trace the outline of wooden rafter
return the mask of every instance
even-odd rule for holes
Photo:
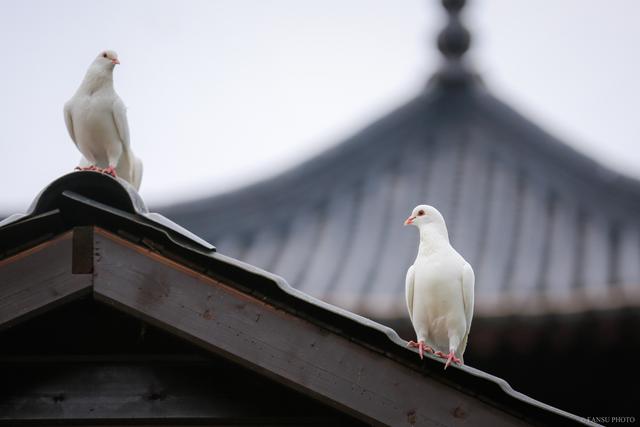
[[[376,425],[456,425],[462,423],[478,425],[526,425],[533,421],[518,409],[529,403],[541,408],[541,404],[523,396],[515,398],[513,407],[488,399],[478,398],[456,385],[455,378],[470,374],[480,377],[486,374],[465,367],[466,372],[448,371],[447,379],[422,368],[416,363],[401,363],[395,354],[398,349],[384,350],[377,341],[369,344],[362,338],[340,333],[314,316],[323,311],[316,305],[314,315],[279,305],[263,295],[270,294],[260,283],[236,283],[222,269],[241,269],[241,265],[225,265],[225,257],[212,258],[208,266],[200,266],[207,274],[192,269],[195,261],[176,262],[163,248],[161,255],[155,245],[140,238],[135,244],[97,226],[81,226],[50,241],[0,261],[0,327],[9,325],[82,294],[91,293],[95,299],[141,319],[226,359],[368,423]],[[535,416],[571,424],[576,418],[559,418],[555,409],[549,407]],[[498,384],[512,398],[518,395],[505,384]]]
[[[9,327],[17,322],[36,315],[45,310],[50,309],[82,294],[90,291],[92,284],[92,274],[72,274],[72,232],[68,232],[58,237],[0,261],[0,329]]]

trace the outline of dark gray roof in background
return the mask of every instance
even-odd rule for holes
[[[340,145],[290,171],[238,191],[160,209],[163,214],[215,244],[222,253],[281,275],[294,287],[329,302],[364,315],[387,318],[404,316],[404,276],[416,253],[418,237],[416,230],[401,224],[416,204],[427,203],[436,206],[445,216],[454,246],[467,258],[476,271],[477,315],[494,315],[529,312],[574,311],[594,307],[639,303],[640,274],[640,184],[599,165],[541,130],[488,93],[481,85],[469,80],[464,84],[449,84],[436,80],[423,94]]]
[[[156,209],[214,245],[223,253],[281,275],[296,288],[343,308],[378,318],[406,317],[404,303],[404,276],[416,253],[418,237],[416,230],[401,224],[414,206],[422,202],[434,205],[445,215],[453,244],[470,261],[476,273],[476,313],[480,316],[578,311],[640,304],[640,183],[607,169],[554,138],[491,95],[467,69],[462,59],[471,38],[459,19],[464,0],[443,0],[449,19],[437,42],[446,62],[423,93],[343,143],[289,171],[246,188],[190,202]],[[148,214],[148,220],[166,221],[155,214]]]

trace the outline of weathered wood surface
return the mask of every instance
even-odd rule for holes
[[[0,329],[8,327],[16,322],[38,314],[44,309],[53,307],[84,292],[88,292],[92,284],[92,274],[72,274],[72,232],[68,232],[52,240],[41,244],[0,261]]]
[[[93,234],[94,226],[79,226],[74,228],[73,233],[72,266],[72,274],[93,274]]]
[[[401,426],[484,425],[525,425],[523,421],[437,381],[425,380],[422,374],[383,355],[303,319],[293,316],[215,280],[187,269],[167,259],[101,230],[97,229],[95,235],[94,293],[97,298],[185,338],[198,345],[372,424]]]
[[[115,420],[146,420],[181,421],[194,420],[216,424],[243,424],[264,425],[268,424],[323,425],[359,425],[338,412],[241,369],[220,361],[193,363],[167,360],[163,362],[155,361],[121,362],[117,363],[87,360],[68,363],[25,363],[5,364],[0,370],[3,380],[0,384],[0,425],[14,422],[80,420],[111,422]]]

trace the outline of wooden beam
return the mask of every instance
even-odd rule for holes
[[[168,361],[145,362],[87,360],[73,363],[18,363],[0,366],[0,424],[37,423],[47,424],[73,421],[113,423],[123,419],[136,424],[143,421],[182,422],[196,421],[215,425],[283,425],[313,425],[317,426],[350,425],[353,420],[308,398],[242,369],[220,361],[211,361],[196,363]]]
[[[440,382],[426,378],[421,373],[394,361],[371,349],[331,332],[316,324],[292,315],[216,280],[188,269],[146,249],[142,248],[100,229],[96,229],[94,245],[96,249],[94,291],[95,297],[184,338],[200,346],[371,424],[400,426],[487,425],[495,426],[526,425],[522,420]]]
[[[89,291],[92,284],[92,274],[72,275],[72,232],[68,232],[58,237],[0,261],[0,329],[6,328],[18,322],[37,315],[42,312]]]
[[[93,226],[78,226],[74,228],[73,235],[72,271],[73,274],[89,274],[93,273],[93,245],[94,241],[93,236]]]

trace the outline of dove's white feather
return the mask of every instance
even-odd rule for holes
[[[414,284],[415,275],[414,272],[414,267],[413,265],[409,267],[406,275],[405,284],[405,289],[406,301],[409,314],[411,320],[413,321],[413,306]]]
[[[133,155],[134,160],[133,164],[133,168],[130,182],[136,190],[139,190],[143,173],[143,165],[141,160]]]
[[[472,267],[467,263],[464,264],[462,276],[462,291],[465,314],[466,322],[466,331],[459,348],[459,356],[462,360],[462,356],[466,348],[468,336],[472,322],[474,306],[474,292],[475,276]]]
[[[450,244],[444,220],[435,208],[422,204],[415,209],[411,216],[417,218],[412,222],[420,229],[420,243],[416,260],[407,273],[406,284],[407,304],[418,341],[423,341],[435,350],[447,353],[452,350],[461,360],[465,349],[473,314],[474,284],[474,274],[472,268]],[[417,214],[423,212],[422,216]]]
[[[120,139],[125,147],[130,147],[129,131],[129,127],[126,112],[126,107],[120,98],[116,93],[116,98],[113,102],[112,109],[114,122],[116,126]]]
[[[65,103],[63,111],[64,111],[64,117],[67,130],[72,140],[77,147],[77,144],[74,132],[71,111],[71,107],[68,101],[67,103]]]
[[[113,69],[117,60],[117,55],[111,51],[106,51],[97,56],[89,68],[82,83],[74,95],[64,106],[64,118],[69,134],[84,158],[80,164],[81,168],[92,165],[102,168],[114,166],[117,175],[132,184],[135,188],[139,190],[142,174],[142,163],[131,151],[129,131],[125,105],[113,88]]]

